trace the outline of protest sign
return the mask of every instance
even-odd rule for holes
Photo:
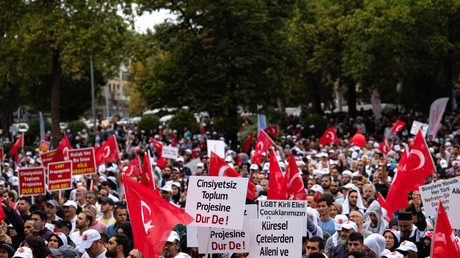
[[[185,211],[195,219],[190,225],[206,227],[214,227],[236,229],[242,229],[244,216],[244,211],[248,181],[248,178],[222,177],[213,177],[191,176],[189,182],[187,201]]]
[[[186,234],[187,240],[187,247],[198,247],[198,234],[197,232],[198,228],[197,226],[193,226],[187,225],[187,236]]]
[[[307,215],[306,211],[307,207],[307,202],[298,200],[259,200],[259,208],[258,213],[259,219],[275,219],[273,218],[279,219],[298,218],[302,219],[303,228],[306,228],[307,222]],[[306,230],[303,234],[303,236],[306,236]]]
[[[208,157],[211,157],[211,152],[213,152],[223,159],[225,158],[225,147],[226,145],[224,141],[218,140],[207,140],[207,153]]]
[[[57,154],[57,150],[53,150],[53,151],[46,152],[41,154],[40,155],[42,162],[42,163],[44,167],[48,167],[48,164],[52,162],[54,162],[53,161]]]
[[[428,124],[422,123],[417,121],[413,121],[413,122],[410,133],[413,135],[416,135],[420,129],[422,129],[421,130],[423,137],[427,137],[426,136],[428,129]]]
[[[192,175],[194,173],[196,173],[198,163],[202,162],[200,158],[195,158],[197,159],[194,159],[184,165],[184,167],[188,167],[191,171]]]
[[[71,180],[72,172],[72,161],[63,161],[65,162],[60,162],[52,163],[48,164],[48,190],[51,191],[63,190],[72,188]]]
[[[50,142],[42,140],[40,142],[39,152],[43,153],[48,151],[49,150]]]
[[[174,160],[178,158],[178,147],[167,146],[163,146],[162,151],[161,157],[165,158],[174,159]]]
[[[94,148],[84,148],[82,149],[76,149],[68,150],[68,152],[69,160],[72,161],[72,175],[80,175],[91,174],[96,173],[96,163],[95,159]]]
[[[250,238],[249,257],[253,258],[262,257],[301,257],[302,233],[305,229],[299,226],[302,224],[301,219],[273,219],[271,220],[251,220],[250,225]]]
[[[250,238],[249,231],[242,231],[229,229],[213,228],[209,229],[204,227],[198,227],[198,245],[200,253],[232,253],[249,252],[249,244]],[[243,229],[249,229],[250,225],[250,220],[257,219],[257,205],[253,204],[253,205],[245,205]],[[207,250],[208,245],[208,241],[210,241],[209,245],[209,249]]]
[[[35,167],[33,168],[25,168],[19,169],[18,175],[19,181],[19,196],[28,196],[45,194],[45,167]]]

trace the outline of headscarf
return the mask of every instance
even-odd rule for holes
[[[357,203],[356,205],[360,212],[364,214],[365,212],[365,208],[363,204],[361,195],[358,189],[353,184],[352,190],[350,190],[347,194],[344,200],[343,207],[343,213],[341,214],[349,214],[350,212],[350,205],[348,199],[350,192],[353,190],[356,190],[358,194],[358,198]]]
[[[399,245],[400,239],[400,235],[399,231],[397,231],[393,229],[388,229],[384,232],[383,236],[386,232],[389,232],[393,234],[394,241],[394,245],[388,250],[392,251],[396,251],[395,250]]]
[[[388,227],[388,224],[383,217],[382,210],[380,205],[377,201],[373,201],[375,202],[372,202],[365,214],[365,217],[366,221],[363,226],[364,226],[364,228],[372,232],[377,233],[383,235],[383,234]],[[370,213],[374,213],[376,215],[378,219],[376,228],[371,227],[372,221],[371,223]]]
[[[385,249],[385,245],[386,243],[385,238],[381,235],[374,233],[367,237],[364,241],[364,245],[365,245],[376,254],[376,258],[381,258],[382,253]]]

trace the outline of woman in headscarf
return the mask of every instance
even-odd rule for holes
[[[5,243],[0,243],[0,258],[9,258],[13,257],[14,253],[15,253],[15,249],[11,244]]]
[[[380,205],[377,201],[373,201],[366,212],[365,215],[366,222],[364,224],[364,228],[370,231],[370,232],[379,234],[383,235],[383,234],[388,227],[388,224],[383,217],[382,210]]]
[[[68,243],[66,235],[60,232],[56,232],[50,236],[48,243],[48,248],[51,249],[57,249],[63,245],[67,245]]]
[[[399,246],[400,239],[400,235],[399,232],[393,229],[388,229],[384,232],[383,237],[384,237],[386,242],[385,247],[387,249],[392,252]]]
[[[364,248],[366,252],[366,255],[372,258],[381,258],[383,251],[384,253],[385,247],[385,243],[386,245],[385,238],[381,235],[373,233],[364,240]]]
[[[121,223],[117,230],[117,233],[120,233],[126,235],[130,241],[132,249],[134,246],[133,236],[131,224],[128,222],[124,222],[122,223]]]

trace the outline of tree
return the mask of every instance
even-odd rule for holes
[[[191,111],[208,111],[210,115],[226,120],[230,132],[225,139],[231,139],[232,147],[236,149],[239,124],[235,123],[238,117],[238,104],[252,110],[257,110],[257,105],[275,105],[278,97],[283,94],[285,88],[283,84],[283,72],[285,68],[285,59],[286,35],[282,33],[286,26],[286,21],[293,9],[294,1],[259,1],[243,0],[239,1],[227,0],[217,2],[208,0],[196,2],[159,1],[152,3],[148,1],[141,1],[142,10],[150,11],[160,8],[166,8],[178,13],[177,23],[166,23],[156,27],[156,32],[152,35],[147,34],[145,46],[154,42],[155,46],[148,48],[150,55],[138,60],[146,68],[142,71],[134,71],[135,85],[151,108],[189,106]]]
[[[124,43],[129,38],[126,21],[117,12],[120,6],[129,14],[130,10],[129,5],[125,5],[122,0],[96,1],[47,0],[29,1],[23,0],[11,2],[18,2],[17,7],[6,10],[2,9],[7,17],[14,17],[14,23],[9,24],[2,43],[8,44],[9,49],[2,49],[2,56],[12,56],[3,63],[21,74],[10,74],[18,78],[26,78],[41,83],[44,75],[52,74],[51,81],[51,104],[53,145],[57,146],[60,138],[59,124],[60,120],[60,108],[61,84],[63,75],[78,74],[88,63],[89,58],[92,57],[96,68],[109,74],[112,70],[117,68],[124,53]],[[69,94],[73,93],[63,90]]]

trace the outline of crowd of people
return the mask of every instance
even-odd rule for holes
[[[390,112],[378,120],[365,111],[353,118],[346,115],[328,115],[329,126],[335,127],[339,140],[338,144],[319,145],[319,138],[322,132],[315,132],[315,125],[310,126],[311,135],[306,135],[300,117],[287,117],[287,128],[282,128],[273,148],[281,170],[285,172],[289,155],[293,154],[299,167],[307,194],[307,237],[303,238],[302,257],[429,257],[435,218],[425,216],[420,194],[416,191],[408,193],[408,208],[397,212],[396,217],[388,221],[386,210],[382,208],[377,200],[378,194],[386,196],[397,171],[398,164],[405,146],[410,144],[414,137],[409,131],[413,120],[424,121],[422,113],[411,111]],[[136,125],[119,126],[115,124],[110,128],[99,128],[96,136],[90,137],[86,131],[77,132],[65,131],[64,133],[75,148],[88,147],[101,144],[114,134],[119,145],[120,161],[101,165],[95,175],[73,177],[73,189],[31,197],[18,196],[18,168],[43,166],[38,151],[22,153],[18,164],[8,154],[4,159],[0,181],[0,190],[2,194],[2,207],[5,215],[0,228],[0,257],[98,257],[143,257],[134,245],[133,236],[126,200],[120,179],[134,157],[143,158],[146,151],[151,151],[155,177],[162,198],[174,205],[184,209],[187,199],[187,183],[190,176],[208,176],[210,160],[206,148],[206,139],[225,139],[223,135],[210,129],[211,121],[202,121],[200,131],[196,135],[184,128],[184,134],[180,135],[166,124],[147,132],[137,130]],[[425,179],[426,184],[460,175],[460,118],[454,113],[446,113],[436,137],[428,136],[427,141],[437,172]],[[254,149],[244,154],[242,146],[234,150],[227,147],[225,161],[241,175],[249,178],[257,186],[256,197],[246,203],[255,203],[259,200],[267,198],[270,168],[268,162],[270,153],[262,153],[262,164],[250,164]],[[177,225],[168,237],[162,253],[162,257],[203,257],[196,247],[187,247],[185,226]],[[179,148],[179,157],[175,160],[169,160],[165,167],[155,166],[158,156],[150,138],[168,145],[175,139]],[[350,139],[358,129],[366,138],[366,145],[361,148],[349,145]],[[407,123],[404,129],[398,133],[390,134],[392,123],[399,119]],[[387,140],[391,149],[385,156],[379,149],[382,140]],[[247,253],[213,255],[217,257],[247,257]],[[201,160],[192,168],[186,164],[196,158]],[[249,124],[247,119],[241,130]]]

